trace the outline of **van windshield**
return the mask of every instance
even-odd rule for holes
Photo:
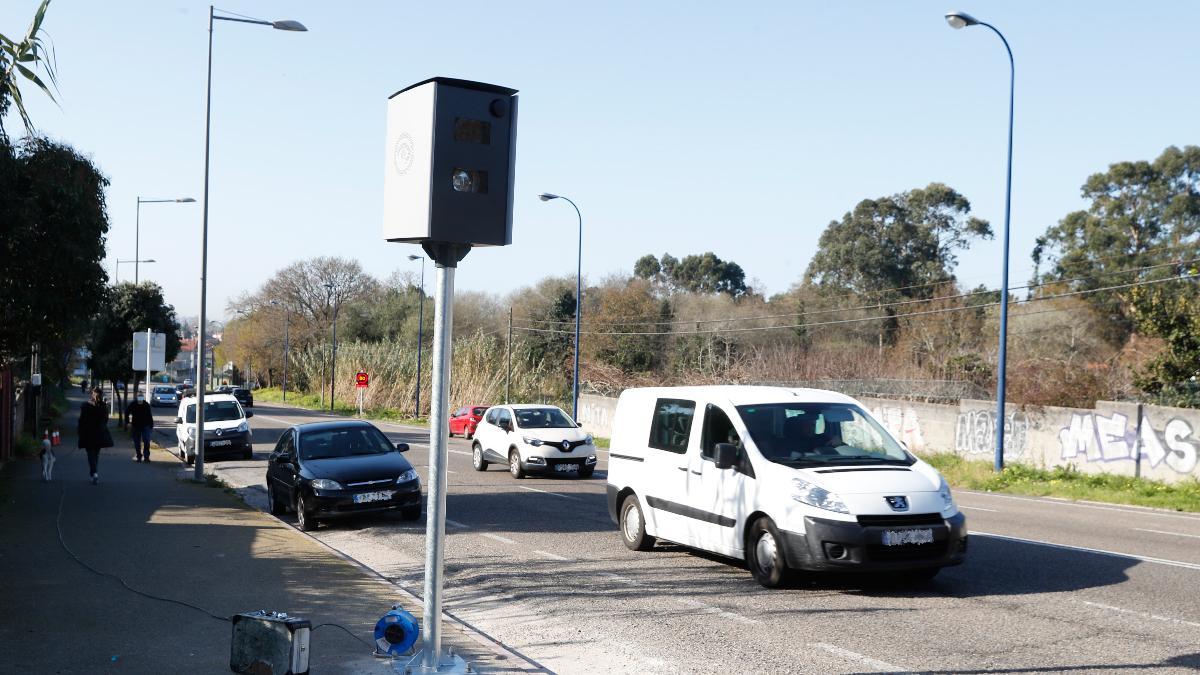
[[[913,465],[916,460],[899,445],[881,426],[856,406],[836,403],[776,403],[772,404],[738,406],[737,410],[746,426],[756,447],[766,460],[797,468],[846,465],[881,464]]]
[[[240,405],[235,401],[227,401],[205,402],[205,418],[207,422],[226,421],[238,420],[244,417]],[[186,423],[195,423],[195,404],[187,406],[186,415]]]

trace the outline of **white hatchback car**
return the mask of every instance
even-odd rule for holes
[[[597,459],[592,435],[585,432],[563,411],[555,406],[521,404],[492,406],[476,428],[473,444],[473,466],[478,471],[485,471],[491,462],[507,464],[513,478],[524,478],[527,473],[544,473],[554,475],[577,475],[582,478],[590,477],[594,471]]]
[[[781,585],[789,569],[899,572],[916,581],[932,578],[940,568],[964,562],[968,540],[964,516],[958,510],[946,482],[936,470],[910,453],[853,398],[829,391],[746,386],[627,389],[621,394],[614,417],[607,490],[608,507],[627,548],[646,551],[659,538],[746,561],[755,578],[766,587]]]

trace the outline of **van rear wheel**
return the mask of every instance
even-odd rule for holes
[[[628,549],[638,551],[649,551],[654,545],[656,538],[647,534],[645,520],[636,496],[631,494],[626,497],[622,504],[620,514],[620,527],[622,539]]]
[[[755,579],[765,588],[776,588],[783,584],[790,574],[783,554],[782,541],[772,521],[764,517],[755,521],[751,526],[747,537],[746,556],[747,565]]]

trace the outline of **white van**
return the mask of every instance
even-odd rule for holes
[[[219,456],[233,456],[246,460],[253,459],[252,431],[248,422],[254,413],[245,410],[233,395],[210,393],[205,396],[205,433],[204,447],[205,459],[215,459]],[[182,399],[175,419],[178,455],[188,466],[193,464],[197,454],[195,437],[196,429],[196,397],[190,396]]]
[[[620,394],[610,444],[607,495],[609,511],[629,549],[648,550],[658,538],[746,561],[754,577],[766,587],[781,585],[790,569],[899,572],[915,580],[931,579],[941,567],[963,563],[968,538],[964,520],[939,472],[910,453],[853,398],[829,391],[750,386],[632,388]]]

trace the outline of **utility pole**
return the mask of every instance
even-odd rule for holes
[[[505,404],[510,403],[512,365],[512,351],[513,329],[513,313],[512,308],[510,305],[508,316],[507,364],[505,396]]]

